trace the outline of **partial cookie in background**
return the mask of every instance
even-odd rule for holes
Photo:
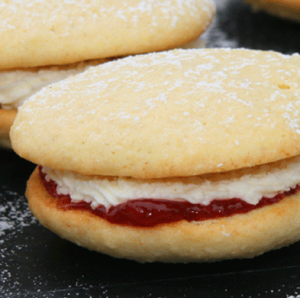
[[[142,262],[164,261],[169,262],[211,261],[235,258],[248,258],[298,241],[300,236],[300,121],[299,54],[283,55],[279,53],[239,49],[200,49],[196,50],[178,50],[128,57],[100,65],[44,89],[33,96],[21,107],[11,130],[12,145],[17,154],[39,165],[29,180],[26,194],[30,209],[43,225],[62,237],[82,246],[113,256],[132,259]]]
[[[0,31],[0,108],[5,110],[14,109],[21,105],[24,100],[42,87],[66,77],[82,71],[91,64],[102,63],[106,58],[170,49],[190,42],[196,39],[207,29],[213,18],[215,11],[215,6],[212,0],[187,0],[183,1],[169,0],[135,0],[119,1],[115,0],[89,1],[85,0],[75,1],[61,1],[57,0],[43,2],[35,0],[18,1],[0,1],[1,10]],[[7,131],[2,128],[0,138],[8,139]],[[90,62],[86,65],[76,63],[95,59],[101,59],[97,62]],[[0,122],[6,121],[2,116]]]
[[[263,11],[275,16],[282,17],[280,18],[292,20],[298,22],[300,22],[300,1],[298,0],[244,0],[245,2],[249,4],[253,7],[254,11]]]
[[[210,0],[128,0],[124,1],[112,0],[90,1],[86,0],[70,1],[57,0],[49,1],[25,0],[20,2],[14,1],[1,1],[1,7],[0,38],[1,42],[0,53],[1,58],[0,69],[63,64],[78,62],[83,60],[122,56],[144,52],[159,51],[175,47],[193,40],[206,30],[214,15],[214,3]]]

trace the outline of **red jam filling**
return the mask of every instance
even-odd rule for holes
[[[51,180],[46,182],[45,175],[40,169],[40,176],[48,193],[57,199],[56,201],[58,208],[65,210],[85,210],[90,212],[107,220],[112,223],[116,224],[143,227],[152,227],[159,224],[175,222],[182,220],[191,221],[203,221],[209,219],[213,219],[230,216],[236,214],[243,214],[256,209],[278,202],[287,196],[292,195],[300,190],[300,185],[286,192],[278,194],[272,198],[267,198],[263,197],[258,204],[254,205],[248,203],[238,198],[234,198],[223,200],[213,200],[209,205],[195,204],[183,201],[174,201],[154,199],[141,199],[133,200],[111,207],[107,210],[102,204],[93,210],[89,203],[83,201],[79,202],[72,202],[69,195],[59,195],[56,190],[57,184]]]

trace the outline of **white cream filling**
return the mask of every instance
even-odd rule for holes
[[[16,109],[20,106],[32,95],[46,86],[64,79],[72,75],[82,72],[91,66],[99,64],[101,61],[96,61],[82,62],[65,66],[58,66],[35,68],[31,69],[9,70],[0,72],[0,104],[3,109]]]
[[[191,203],[199,203],[207,206],[213,199],[220,199],[239,198],[250,204],[257,204],[262,197],[273,197],[277,194],[291,189],[300,183],[300,156],[280,161],[276,163],[276,168],[273,164],[269,164],[252,168],[212,175],[197,176],[180,178],[139,180],[131,178],[117,177],[93,176],[86,176],[71,172],[54,170],[44,166],[42,170],[46,175],[46,180],[51,179],[57,183],[57,193],[65,195],[69,194],[73,202],[85,201],[91,203],[92,208],[102,205],[108,208],[130,200],[145,198],[152,199],[163,199],[177,201],[185,200]]]

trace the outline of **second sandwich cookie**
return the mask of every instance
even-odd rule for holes
[[[129,57],[91,68],[85,72],[45,88],[30,99],[21,107],[11,131],[13,149],[21,156],[39,165],[29,180],[26,194],[32,211],[42,224],[62,237],[87,248],[118,257],[133,259],[141,262],[156,261],[174,262],[207,261],[254,256],[298,241],[300,233],[300,200],[298,191],[300,182],[300,120],[299,55],[286,56],[278,53],[237,49],[203,49],[199,50],[179,50]]]

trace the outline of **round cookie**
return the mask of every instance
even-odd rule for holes
[[[4,69],[73,63],[85,60],[121,56],[146,52],[157,51],[173,48],[196,39],[206,30],[214,15],[215,7],[212,0],[163,0],[159,1],[151,0],[128,0],[124,1],[112,0],[89,1],[85,0],[74,1],[56,0],[44,2],[33,0],[26,0],[19,2],[11,1],[2,1],[1,6],[2,21],[0,23],[0,37],[1,41],[0,52],[1,59],[0,69]]]
[[[297,99],[300,90],[298,86],[300,60],[299,55],[286,56],[278,53],[246,50],[214,49],[201,49],[199,50],[178,50],[130,57],[106,63],[44,89],[35,95],[20,108],[21,114],[17,120],[11,135],[14,139],[14,149],[23,157],[35,163],[57,169],[73,171],[89,175],[129,176],[141,179],[177,176],[191,176],[205,173],[226,171],[270,162],[300,154],[300,121],[298,114],[300,103]]]
[[[273,249],[291,244],[299,239],[299,192],[300,178],[292,173],[299,173],[300,139],[300,89],[298,85],[300,60],[300,55],[283,55],[275,52],[238,49],[199,49],[195,50],[176,50],[124,58],[93,67],[82,73],[47,87],[34,95],[22,105],[10,132],[13,148],[20,156],[40,165],[45,172],[45,179],[36,169],[29,180],[26,194],[32,211],[42,224],[62,237],[87,248],[114,256],[132,259],[142,262],[162,261],[169,262],[211,261],[234,258],[252,257]],[[98,195],[110,198],[112,207],[121,204],[108,188],[94,187],[93,181],[104,180],[105,184],[117,183],[116,192],[122,194],[126,193],[129,184],[124,183],[123,178],[141,185],[159,182],[159,190],[167,191],[175,180],[175,191],[185,187],[191,189],[193,181],[200,178],[208,191],[196,196],[209,196],[211,205],[220,192],[224,204],[231,199],[239,199],[238,204],[243,204],[252,189],[271,187],[271,191],[260,191],[258,202],[249,201],[251,205],[257,205],[257,209],[240,214],[235,213],[216,218],[193,220],[182,219],[145,226],[115,222],[92,213],[98,206],[93,199]],[[66,209],[59,207],[60,195],[70,196],[72,202],[90,204],[90,209]],[[144,187],[139,195],[126,198],[127,202],[150,199],[156,204],[162,197],[150,197],[157,190],[150,187],[146,192]],[[47,174],[46,167],[61,174],[63,178],[56,180]],[[190,198],[169,196],[168,201],[190,202]],[[55,190],[58,196],[45,188],[45,180]],[[83,184],[71,181],[78,174]],[[236,186],[241,196],[237,197],[231,186]],[[196,201],[192,204],[204,206],[203,200]],[[258,174],[256,182],[248,182]],[[85,197],[81,199],[78,191],[83,192]],[[267,200],[266,205],[260,205],[261,200]],[[282,182],[281,188],[277,190],[278,182]]]
[[[256,12],[257,11],[264,11],[272,15],[291,20],[298,22],[300,21],[300,1],[298,0],[244,0],[245,2],[250,4]]]

